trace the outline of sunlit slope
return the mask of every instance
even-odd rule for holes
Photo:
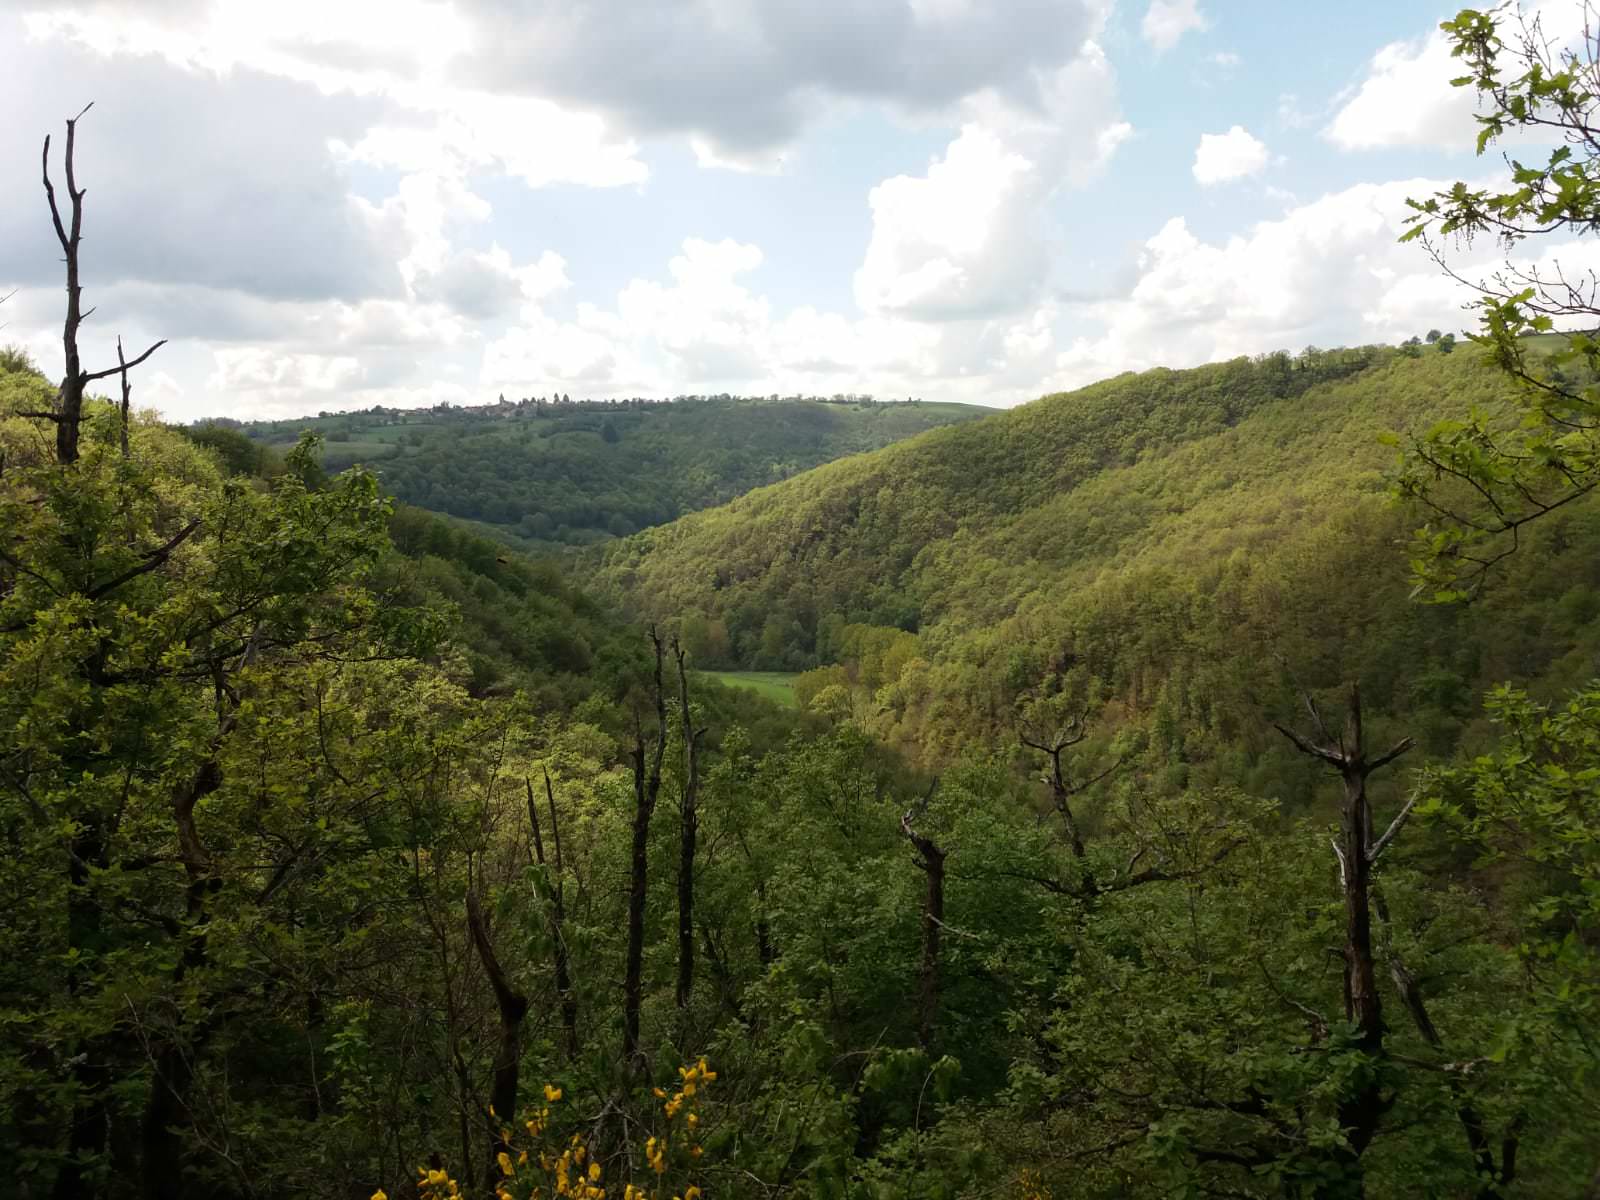
[[[917,647],[893,678],[869,679],[879,727],[941,747],[1009,723],[1019,701],[1045,691],[1097,692],[1115,711],[1200,726],[1249,745],[1290,675],[1312,687],[1361,676],[1378,711],[1406,711],[1438,740],[1455,739],[1487,681],[1581,673],[1599,576],[1592,505],[1536,529],[1520,570],[1468,611],[1409,605],[1404,542],[1416,518],[1389,505],[1384,476],[1395,454],[1379,437],[1497,402],[1505,384],[1469,350],[1412,357],[1379,347],[1128,375],[824,467],[610,547],[601,579],[642,616],[691,620],[739,668],[796,669],[837,660],[842,622],[895,627],[917,633]]]

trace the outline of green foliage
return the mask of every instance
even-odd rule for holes
[[[402,1196],[427,1188],[486,1198],[507,1177],[518,1196],[556,1167],[490,1163],[496,1139],[600,1161],[603,1184],[622,1180],[702,1052],[720,1073],[691,1172],[707,1196],[887,1198],[1484,1195],[1464,1120],[1522,1145],[1514,1196],[1575,1195],[1593,1172],[1583,1135],[1597,1098],[1581,1035],[1592,1020],[1594,695],[1561,712],[1509,692],[1494,702],[1506,746],[1478,762],[1449,764],[1485,677],[1581,679],[1600,602],[1591,514],[1581,505],[1541,526],[1522,588],[1466,610],[1407,606],[1401,569],[1377,571],[1405,527],[1383,496],[1376,431],[1493,398],[1495,377],[1472,354],[1407,356],[1368,349],[1132,376],[821,469],[619,547],[604,576],[679,638],[694,665],[688,721],[672,706],[660,803],[648,835],[640,1064],[618,1059],[636,785],[626,762],[652,707],[644,645],[546,560],[529,560],[442,517],[386,501],[368,472],[330,474],[314,434],[265,466],[226,435],[192,439],[142,419],[123,458],[113,409],[96,402],[79,464],[61,470],[40,421],[4,418],[0,504],[0,822],[0,1140],[24,1195]],[[1423,982],[1438,1041],[1424,1036],[1392,979],[1381,982],[1391,1031],[1382,1055],[1363,1048],[1344,1021],[1335,946],[1345,921],[1315,777],[1260,732],[1300,678],[1320,687],[1354,668],[1368,685],[1373,736],[1415,728],[1443,760],[1419,806],[1456,840],[1401,839],[1381,860],[1376,940]],[[688,736],[700,729],[693,937],[700,967],[684,1005],[674,995]],[[491,1115],[505,1011],[467,921],[473,896],[507,986],[520,995],[518,1112]],[[1039,786],[1016,729],[1068,731],[1069,801]],[[1385,1089],[1384,1133],[1358,1161],[1340,1124],[1341,1104],[1376,1077]],[[734,659],[783,668],[799,712],[715,682]],[[9,412],[50,402],[44,380],[0,373]],[[1393,784],[1373,789],[1382,821],[1403,804]]]
[[[1592,949],[1600,929],[1600,715],[1600,684],[1590,683],[1559,708],[1537,703],[1519,688],[1500,687],[1488,698],[1488,712],[1502,735],[1496,750],[1462,765],[1435,768],[1426,778],[1420,814],[1438,821],[1498,882],[1518,926],[1518,947],[1539,1004],[1539,1020],[1530,1027],[1508,1023],[1497,1056],[1533,1054],[1529,1040],[1543,1035],[1551,1023],[1575,1033],[1577,1040],[1562,1047],[1571,1057],[1562,1085],[1571,1088],[1592,1080],[1600,1063],[1593,1050],[1600,1024],[1600,968]]]
[[[373,465],[388,490],[405,503],[477,522],[501,541],[535,548],[603,541],[663,523],[842,456],[871,450],[933,427],[973,419],[987,410],[961,405],[901,404],[866,407],[810,400],[749,400],[721,397],[652,404],[582,404],[533,402],[473,409],[342,414],[309,420],[251,424],[246,430],[257,441],[281,446],[309,427],[337,440],[324,459],[334,469],[361,462]]]
[[[1413,570],[1420,596],[1445,603],[1466,598],[1517,548],[1523,528],[1590,492],[1600,480],[1600,343],[1591,335],[1600,314],[1591,291],[1570,285],[1560,263],[1508,262],[1506,270],[1476,285],[1480,332],[1469,336],[1517,386],[1498,404],[1434,426],[1408,442],[1397,490],[1425,507],[1428,519],[1413,538]],[[1409,202],[1414,212],[1400,241],[1420,240],[1443,262],[1443,241],[1493,237],[1511,256],[1531,236],[1592,233],[1600,213],[1600,146],[1594,138],[1600,94],[1596,89],[1596,44],[1588,36],[1566,44],[1549,40],[1536,14],[1513,2],[1486,12],[1466,9],[1440,27],[1467,71],[1451,83],[1474,91],[1478,104],[1478,155],[1511,133],[1532,134],[1536,144],[1561,143],[1532,165],[1509,157],[1510,178],[1497,189],[1458,182],[1446,191]],[[1453,335],[1430,336],[1442,353],[1454,349]]]
[[[1597,632],[1566,594],[1595,584],[1596,512],[1580,503],[1529,536],[1540,559],[1520,581],[1464,611],[1415,609],[1396,546],[1413,520],[1387,503],[1385,433],[1492,406],[1508,392],[1500,376],[1474,352],[1412,358],[1374,349],[1130,375],[835,464],[606,549],[601,581],[643,617],[691,611],[724,629],[731,654],[744,665],[836,666],[855,699],[843,706],[868,728],[934,762],[1009,735],[1018,707],[1032,698],[1066,695],[1105,709],[1105,725],[1139,730],[1163,747],[1170,786],[1227,781],[1298,804],[1311,801],[1316,781],[1268,729],[1267,716],[1296,710],[1298,686],[1321,690],[1358,677],[1377,719],[1398,718],[1439,754],[1482,735],[1473,697],[1508,677],[1567,687],[1584,679]],[[771,630],[788,630],[773,656]]]

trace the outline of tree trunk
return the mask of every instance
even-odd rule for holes
[[[675,639],[673,648],[677,666],[681,719],[685,749],[685,780],[681,807],[679,868],[678,873],[678,965],[675,996],[677,1008],[687,1007],[692,991],[695,961],[693,910],[694,898],[694,875],[698,827],[697,800],[699,769],[698,742],[704,731],[693,729],[684,653]]]
[[[1371,866],[1366,848],[1367,804],[1364,775],[1352,771],[1344,774],[1345,795],[1342,837],[1342,862],[1346,916],[1345,969],[1346,1018],[1359,1029],[1358,1045],[1364,1053],[1377,1057],[1383,1052],[1385,1030],[1372,950],[1369,887]],[[1378,1130],[1385,1107],[1377,1079],[1369,1073],[1369,1078],[1340,1103],[1340,1120],[1355,1156],[1363,1155]]]
[[[500,1039],[493,1065],[491,1104],[492,1123],[488,1155],[489,1163],[488,1180],[500,1178],[497,1160],[499,1153],[510,1153],[511,1146],[501,1133],[512,1125],[518,1102],[522,1025],[529,1007],[528,997],[513,987],[496,954],[477,893],[469,888],[467,895],[467,910],[469,931],[495,995],[500,1023]]]
[[[55,229],[65,257],[67,307],[63,329],[64,375],[60,385],[56,418],[57,460],[62,466],[77,462],[82,403],[85,385],[77,338],[82,318],[79,252],[81,239],[83,191],[76,186],[74,155],[77,117],[67,121],[64,167],[70,212],[67,224],[63,224],[49,174],[49,137],[45,139],[43,157],[44,184]]]
[[[920,1046],[930,1050],[936,1038],[939,998],[940,952],[944,915],[944,885],[946,852],[931,839],[916,832],[912,825],[913,810],[902,815],[901,829],[920,857],[916,864],[928,877],[922,917],[922,948],[918,986],[918,1035]],[[933,795],[932,787],[919,807],[925,810]]]
[[[1359,686],[1351,685],[1345,728],[1337,739],[1330,734],[1309,695],[1304,699],[1320,741],[1306,739],[1281,725],[1277,727],[1303,754],[1321,760],[1339,773],[1343,789],[1341,827],[1333,848],[1338,861],[1346,918],[1343,989],[1346,1017],[1358,1030],[1357,1048],[1373,1059],[1373,1069],[1365,1071],[1338,1104],[1338,1114],[1348,1145],[1336,1153],[1344,1177],[1332,1186],[1344,1191],[1328,1194],[1364,1195],[1362,1157],[1377,1133],[1391,1101],[1384,1097],[1376,1065],[1385,1056],[1385,1029],[1373,955],[1370,892],[1373,864],[1404,822],[1410,807],[1403,809],[1383,837],[1375,841],[1366,781],[1373,773],[1411,748],[1412,740],[1406,737],[1380,757],[1369,761],[1365,754]]]
[[[925,840],[919,847],[924,856],[927,886],[923,919],[923,945],[919,976],[919,1041],[924,1048],[930,1048],[935,1038],[938,1014],[941,937],[944,915],[944,852]]]
[[[551,914],[552,952],[553,966],[562,1019],[565,1052],[569,1060],[575,1060],[579,1052],[577,1025],[577,1003],[571,980],[569,959],[564,930],[564,887],[562,854],[558,815],[553,794],[553,786],[547,768],[544,777],[554,853]],[[530,781],[525,780],[529,815],[538,863],[545,866],[546,860],[536,802]]]
[[[663,646],[653,627],[650,636],[654,649],[654,697],[657,716],[657,735],[647,772],[645,735],[636,717],[634,748],[632,758],[636,805],[633,826],[624,993],[624,1028],[623,1057],[629,1070],[640,1064],[639,1042],[643,984],[642,967],[645,915],[647,896],[649,828],[659,791],[668,731],[663,682]]]

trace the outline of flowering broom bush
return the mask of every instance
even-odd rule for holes
[[[563,1143],[552,1133],[551,1106],[563,1101],[563,1089],[547,1084],[543,1087],[544,1104],[523,1113],[519,1129],[502,1128],[500,1140],[508,1148],[497,1153],[498,1180],[493,1184],[494,1200],[701,1200],[703,1190],[697,1181],[704,1151],[700,1140],[702,1123],[696,1106],[717,1077],[703,1057],[693,1066],[679,1068],[679,1086],[672,1091],[657,1087],[653,1093],[660,1102],[657,1128],[643,1143],[643,1163],[638,1175],[646,1185],[627,1179],[610,1181],[590,1142],[580,1133],[574,1133]],[[446,1170],[421,1167],[418,1171],[417,1187],[420,1200],[468,1200],[460,1185]],[[381,1188],[371,1200],[390,1200]]]

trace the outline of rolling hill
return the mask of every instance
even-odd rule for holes
[[[1472,352],[1412,354],[1372,347],[1131,374],[830,465],[606,548],[601,582],[641,616],[680,621],[706,661],[728,667],[775,670],[837,665],[800,689],[803,701],[829,681],[849,684],[862,719],[879,734],[937,757],[1007,732],[1026,706],[1058,696],[1103,711],[1106,728],[1166,739],[1177,782],[1194,765],[1240,755],[1245,777],[1258,756],[1287,764],[1267,722],[1292,707],[1294,690],[1360,678],[1373,711],[1404,722],[1436,752],[1450,752],[1473,723],[1481,690],[1502,679],[1572,683],[1592,671],[1600,582],[1596,504],[1586,502],[1535,530],[1516,573],[1467,610],[1410,604],[1405,544],[1418,519],[1390,503],[1386,475],[1395,452],[1379,438],[1496,402],[1506,384]]]
[[[712,397],[659,403],[523,403],[415,411],[379,410],[246,425],[243,431],[262,444],[286,447],[307,427],[325,437],[324,463],[331,472],[360,461],[377,470],[386,486],[400,501],[476,523],[482,533],[529,548],[592,543],[660,524],[845,455],[875,449],[935,427],[972,420],[991,410],[954,404]]]

